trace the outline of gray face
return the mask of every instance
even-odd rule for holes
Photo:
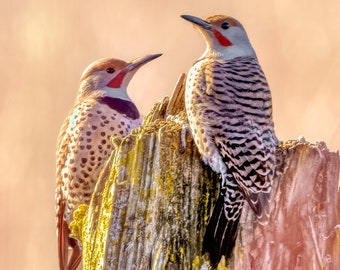
[[[231,17],[220,15],[213,16],[209,17],[205,20],[192,16],[186,15],[181,16],[187,20],[193,23],[203,35],[206,41],[207,45],[207,49],[202,57],[208,57],[212,56],[227,60],[228,59],[232,59],[238,57],[245,56],[256,57],[255,53],[250,43],[244,28],[237,20]]]
[[[129,82],[135,73],[140,67],[158,57],[162,54],[154,54],[152,55],[148,55],[142,58],[136,59],[129,63],[121,60],[112,58],[108,58],[100,59],[91,64],[84,72],[81,78],[81,82],[78,96],[82,98],[91,95],[105,95],[115,97],[122,97],[129,100],[126,94],[126,89]]]

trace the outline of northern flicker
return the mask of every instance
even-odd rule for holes
[[[232,250],[235,242],[239,220],[244,202],[247,201],[260,221],[266,214],[266,208],[271,190],[276,161],[275,156],[276,147],[279,143],[274,131],[274,126],[272,118],[272,106],[270,90],[267,81],[243,26],[235,19],[231,17],[220,15],[211,16],[204,20],[190,15],[184,15],[181,17],[191,22],[203,34],[207,46],[205,51],[189,71],[186,84],[185,100],[190,129],[203,160],[207,164],[216,172],[221,174],[219,197],[217,201],[207,227],[203,242],[203,252],[208,252],[213,265],[217,264],[223,255],[228,258]]]
[[[127,94],[127,85],[137,70],[146,63],[160,56],[162,54],[154,54],[133,61],[129,63],[118,59],[106,58],[98,60],[89,65],[82,74],[76,102],[64,122],[59,135],[57,147],[57,175],[56,200],[58,245],[60,269],[76,269],[81,259],[81,253],[80,248],[76,240],[69,237],[69,225],[73,217],[73,211],[81,204],[88,204],[101,169],[113,150],[113,146],[110,141],[110,136],[127,136],[131,130],[141,125],[141,118],[138,110]],[[68,247],[72,248],[72,255],[68,263]]]

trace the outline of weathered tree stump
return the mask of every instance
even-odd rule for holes
[[[186,117],[184,109],[184,86],[185,76],[181,75],[171,99],[167,98],[156,104],[144,120],[143,125],[123,139],[112,138],[116,149],[103,170],[89,207],[83,205],[74,213],[74,221],[71,226],[74,237],[82,241],[83,253],[83,269],[210,269],[209,256],[201,254],[204,231],[218,194],[218,176],[202,163],[200,156],[190,135],[186,135]],[[339,167],[339,157],[337,153],[330,152],[323,143],[315,145],[300,141],[292,141],[281,145],[278,149],[277,155],[282,162],[280,166],[282,173],[277,178],[270,205],[270,218],[266,224],[258,224],[251,209],[246,205],[241,218],[238,236],[233,256],[228,262],[228,269],[336,269],[340,264],[340,227],[335,225],[340,223],[339,191],[338,187]],[[223,259],[218,267],[226,269],[226,263]]]
[[[278,154],[282,160],[281,169],[283,174],[278,179],[271,196],[269,221],[265,224],[254,224],[254,216],[251,209],[247,207],[243,210],[238,238],[234,254],[234,259],[230,269],[335,269],[340,269],[340,228],[336,225],[340,223],[340,211],[338,183],[339,167],[339,158],[338,153],[333,153],[329,151],[324,143],[311,144],[301,140],[286,142],[279,147]]]

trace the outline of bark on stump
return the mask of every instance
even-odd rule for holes
[[[186,117],[184,110],[184,86],[185,76],[181,75],[171,99],[167,98],[156,104],[146,117],[142,126],[123,139],[112,138],[116,149],[104,168],[89,206],[82,205],[75,211],[74,221],[71,226],[74,237],[82,241],[83,253],[83,269],[210,269],[208,256],[201,254],[203,237],[208,220],[218,194],[218,176],[202,163],[200,156],[190,135],[185,131]],[[237,240],[232,258],[228,259],[228,265],[223,258],[218,267],[222,269],[339,269],[340,263],[340,223],[339,170],[339,154],[330,152],[323,143],[313,145],[301,140],[284,143],[278,148],[277,155],[282,162],[278,167],[282,173],[276,179],[270,205],[270,218],[267,224],[258,224],[251,209],[246,204],[242,214]]]

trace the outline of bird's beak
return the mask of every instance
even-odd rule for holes
[[[203,29],[210,30],[212,29],[212,25],[207,22],[204,20],[194,16],[188,15],[181,15],[182,18],[190,22],[203,28]]]
[[[163,54],[154,54],[152,55],[148,55],[144,57],[140,58],[138,58],[134,60],[125,67],[126,70],[129,71],[136,70],[145,64],[161,56]]]

